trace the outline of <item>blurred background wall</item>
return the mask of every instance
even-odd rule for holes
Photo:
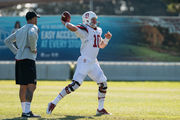
[[[179,73],[180,69],[179,65],[180,57],[180,21],[179,17],[180,7],[180,0],[67,0],[69,1],[61,0],[56,0],[52,1],[48,0],[0,0],[0,62],[0,79],[14,79],[14,56],[4,44],[4,39],[13,32],[27,23],[24,16],[28,10],[33,10],[42,16],[38,21],[38,26],[40,30],[38,44],[38,63],[37,67],[38,71],[39,79],[49,79],[62,80],[71,79],[76,65],[76,61],[81,52],[79,52],[81,43],[79,39],[75,35],[75,34],[67,30],[60,22],[60,14],[67,9],[72,15],[72,23],[77,24],[81,23],[81,15],[88,10],[93,10],[99,17],[98,21],[99,21],[98,25],[103,29],[103,35],[109,30],[113,35],[112,39],[106,49],[100,51],[98,58],[101,63],[102,68],[107,76],[109,80],[180,80],[180,75]]]
[[[0,0],[0,5],[1,11],[0,15],[3,16],[7,16],[18,15],[22,16],[24,11],[28,11],[26,10],[33,9],[42,15],[56,15],[61,13],[62,11],[67,10],[71,12],[73,14],[81,14],[88,10],[92,10],[96,12],[99,15],[122,15],[151,16],[178,16],[180,9],[180,7],[179,0],[67,0],[38,0]]]

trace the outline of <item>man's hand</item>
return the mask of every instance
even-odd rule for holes
[[[66,22],[65,23],[62,19],[61,21],[64,26]]]
[[[68,11],[64,11],[61,15],[61,20],[65,22],[70,22],[71,19],[71,15]]]
[[[112,34],[108,31],[105,35],[105,39],[103,40],[104,41],[99,44],[99,48],[105,48],[107,45],[112,36]]]
[[[109,39],[110,40],[112,36],[112,35],[109,31],[105,34],[105,38]]]
[[[37,50],[31,50],[32,53],[37,54]]]

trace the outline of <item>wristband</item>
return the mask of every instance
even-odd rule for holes
[[[67,26],[69,23],[70,22],[66,22],[65,25],[66,29],[67,27]]]
[[[110,39],[105,38],[104,41],[105,44],[109,44],[108,43]]]

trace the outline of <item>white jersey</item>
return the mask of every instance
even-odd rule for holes
[[[81,45],[80,54],[81,52],[81,57],[85,58],[86,59],[91,62],[97,60],[97,56],[99,51],[99,44],[101,40],[102,30],[100,27],[97,27],[97,29],[94,29],[86,25],[78,25],[78,30],[75,32],[77,36],[78,37],[80,38],[82,43]]]

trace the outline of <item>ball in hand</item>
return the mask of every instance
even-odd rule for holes
[[[71,14],[67,11],[64,11],[61,16],[61,20],[65,22],[70,22],[71,18]]]

